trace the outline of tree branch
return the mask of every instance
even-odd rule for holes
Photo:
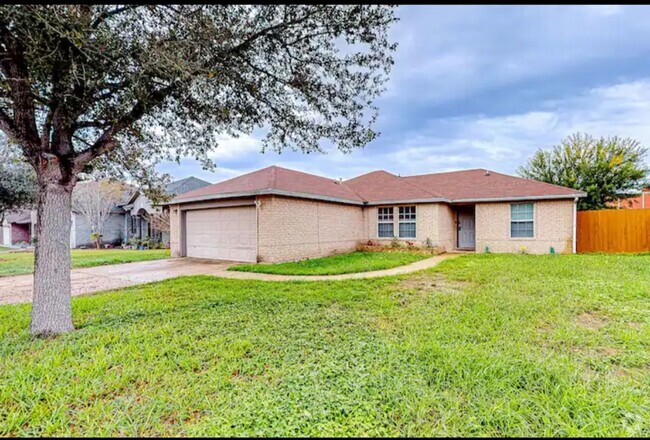
[[[98,16],[91,24],[91,28],[95,29],[99,27],[105,20],[109,18],[117,15],[128,10],[133,10],[143,5],[127,5],[125,6],[116,8],[110,11],[105,11]]]
[[[0,128],[9,138],[15,142],[20,143],[23,141],[20,138],[13,122],[9,116],[0,108]]]
[[[146,99],[142,99],[137,102],[129,112],[124,115],[111,126],[102,133],[92,146],[82,151],[75,155],[74,166],[76,170],[81,170],[87,163],[100,156],[116,148],[118,144],[115,138],[115,136],[141,118],[148,110],[159,105],[180,85],[176,81],[163,89],[154,92]]]

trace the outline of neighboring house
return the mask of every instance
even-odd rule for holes
[[[169,232],[153,231],[148,225],[149,214],[162,212],[162,206],[152,206],[149,200],[139,191],[129,186],[125,191],[122,202],[117,203],[105,225],[102,237],[102,243],[117,245],[126,242],[129,238],[150,239],[169,243]],[[2,245],[15,245],[23,242],[31,244],[31,239],[35,234],[36,210],[23,210],[8,214],[2,226]],[[83,215],[73,211],[70,240],[71,248],[91,247],[95,245],[90,236],[92,231],[89,223]],[[210,185],[210,183],[193,177],[189,177],[169,184],[164,189],[170,197]]]
[[[643,189],[640,195],[636,195],[631,197],[625,196],[620,198],[614,202],[608,204],[611,208],[626,209],[650,209],[650,187]]]
[[[32,239],[35,235],[36,220],[37,218],[36,210],[22,210],[7,215],[3,224],[3,229],[2,244],[9,246],[14,246],[23,243],[31,244]],[[92,231],[89,223],[86,218],[77,212],[71,212],[71,221],[70,245],[72,248],[93,247],[96,246],[90,236]],[[124,211],[120,206],[115,206],[114,210],[106,222],[102,238],[102,242],[106,244],[121,244],[123,237]]]
[[[131,238],[140,239],[149,239],[165,243],[169,243],[169,232],[165,231],[158,231],[151,227],[151,215],[156,214],[161,214],[163,211],[163,205],[152,205],[151,201],[140,191],[133,192],[122,206],[126,214],[123,220],[123,233],[127,240]],[[168,184],[165,188],[165,194],[171,198],[212,184],[192,176]]]
[[[402,177],[383,171],[376,171],[345,181],[341,181],[272,166],[184,194],[170,201],[172,256],[182,256],[240,261],[277,262],[322,256],[354,250],[358,244],[371,240],[388,243],[395,238],[421,245],[427,242],[447,250],[461,249],[477,251],[547,253],[551,252],[566,253],[575,252],[576,204],[578,197],[585,197],[585,192],[480,169]]]
[[[21,244],[31,244],[31,238],[35,233],[34,229],[35,225],[36,217],[35,211],[25,210],[21,210],[13,212],[7,213],[3,222],[2,223],[2,245],[9,246],[13,246]]]

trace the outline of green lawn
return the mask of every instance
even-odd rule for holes
[[[126,250],[118,249],[86,250],[76,249],[72,251],[72,268],[87,267],[141,261],[169,258],[170,254],[170,250]],[[0,277],[33,273],[33,264],[34,254],[31,252],[12,252],[0,254]]]
[[[73,299],[75,332],[49,340],[31,340],[28,334],[29,305],[0,306],[0,435],[34,436],[300,436],[649,436],[650,428],[650,256],[548,256],[478,254],[448,260],[426,272],[391,278],[321,282],[270,282],[222,279],[204,276],[181,278],[124,290]]]
[[[331,275],[371,271],[387,269],[412,263],[427,258],[431,259],[432,255],[403,252],[354,252],[350,253],[314,259],[308,259],[295,262],[272,264],[249,264],[233,266],[227,270],[288,275]]]

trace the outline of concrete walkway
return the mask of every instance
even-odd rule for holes
[[[385,270],[339,275],[305,276],[280,275],[245,272],[227,271],[228,267],[238,263],[220,261],[183,258],[169,259],[100,266],[88,268],[73,269],[71,275],[73,296],[120,288],[182,276],[201,275],[211,275],[225,278],[273,281],[288,281],[293,280],[310,281],[339,280],[369,278],[404,274],[430,268],[442,261],[460,255],[447,253],[406,265]],[[30,302],[32,298],[33,274],[0,278],[0,304],[10,304]]]

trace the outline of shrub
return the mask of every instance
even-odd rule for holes
[[[427,237],[425,241],[424,246],[427,249],[432,249],[434,246],[432,240],[429,238],[431,237]]]
[[[400,248],[403,246],[399,239],[397,237],[393,237],[392,241],[391,239],[390,247],[395,248]]]

